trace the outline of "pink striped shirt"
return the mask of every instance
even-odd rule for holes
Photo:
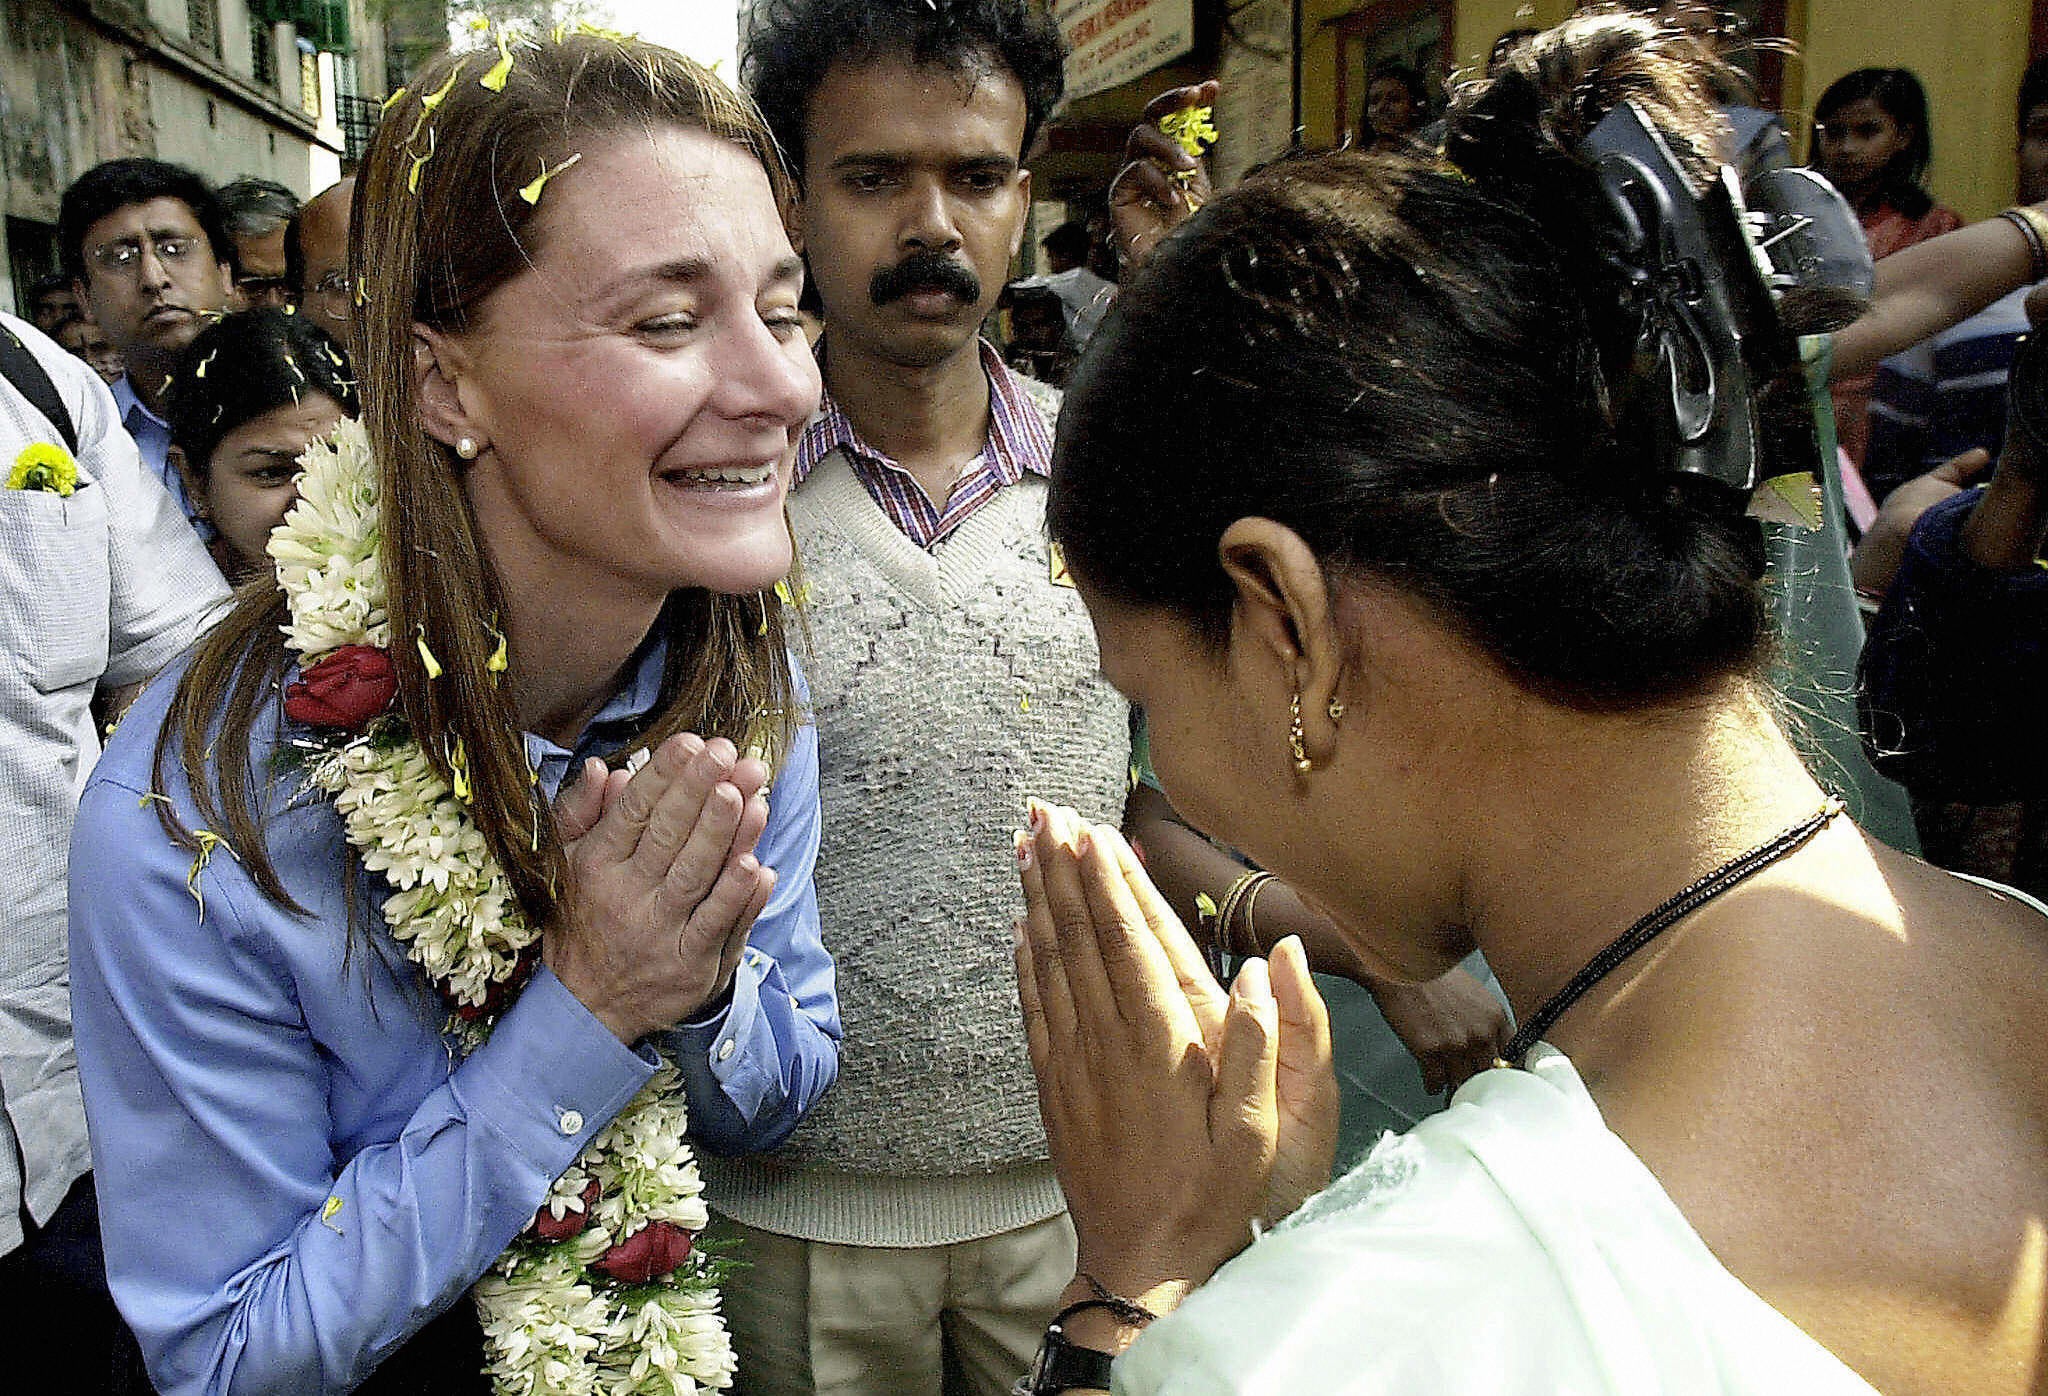
[[[799,485],[819,460],[841,446],[856,477],[897,528],[922,548],[932,548],[1005,486],[1022,480],[1026,472],[1049,476],[1052,438],[1047,424],[1014,373],[985,339],[979,345],[982,364],[990,385],[988,437],[982,451],[966,468],[947,499],[936,505],[907,469],[865,443],[827,389],[818,412],[800,439],[794,465],[794,479]],[[822,360],[825,341],[816,346]]]

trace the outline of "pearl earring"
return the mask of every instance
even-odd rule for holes
[[[462,460],[474,460],[480,455],[480,447],[474,438],[464,435],[457,440],[455,447],[456,453]]]

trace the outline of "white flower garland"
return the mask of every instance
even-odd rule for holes
[[[694,1235],[707,1224],[700,1174],[685,1138],[687,1119],[680,1075],[666,1062],[553,1187],[541,1210],[555,1220],[583,1211],[592,1184],[597,1192],[581,1230],[557,1242],[522,1234],[473,1289],[486,1340],[487,1369],[500,1396],[676,1396],[730,1386],[735,1362],[717,1302],[718,1261],[695,1247],[674,1271],[641,1284],[623,1281],[593,1267],[610,1249],[657,1223]],[[315,728],[309,781],[333,797],[352,847],[395,889],[380,909],[390,932],[450,1003],[477,1015],[492,988],[514,979],[538,937],[458,794],[442,779],[395,709],[355,733]],[[292,613],[283,633],[305,670],[345,645],[389,650],[390,630],[381,560],[377,468],[363,426],[346,420],[334,436],[306,452],[297,502],[267,544]],[[465,1022],[452,1016],[449,1031],[468,1048],[487,1036],[494,1014]]]

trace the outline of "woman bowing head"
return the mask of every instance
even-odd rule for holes
[[[725,1386],[732,1366],[715,1308],[719,1262],[693,1245],[706,1213],[691,1148],[743,1153],[783,1139],[835,1073],[838,1014],[809,882],[816,842],[815,745],[783,634],[791,545],[782,510],[788,454],[820,391],[796,311],[802,269],[783,227],[789,183],[753,107],[679,54],[594,31],[546,40],[505,33],[492,49],[440,58],[389,106],[359,176],[350,247],[364,416],[306,454],[299,502],[268,542],[278,584],[256,589],[131,714],[86,794],[73,867],[74,988],[113,1286],[162,1391],[407,1389],[419,1382],[510,1390]],[[205,1235],[164,1235],[163,1206],[199,1177],[218,1202]]]
[[[1798,365],[1728,200],[1711,58],[1652,18],[1583,14],[1531,40],[1451,104],[1446,166],[1347,153],[1277,163],[1201,209],[1125,289],[1076,373],[1061,418],[1048,520],[1096,626],[1105,674],[1145,711],[1155,767],[1176,809],[1323,909],[1377,974],[1422,982],[1481,948],[1523,1024],[1503,1064],[1326,1190],[1332,1135],[1328,1026],[1295,946],[1220,987],[1115,833],[1040,810],[1018,844],[1030,914],[1019,947],[1022,994],[1049,1137],[1079,1236],[1079,1270],[1037,1390],[1115,1384],[1119,1392],[2035,1392],[2044,1361],[2048,1100],[2028,1027],[2048,1011],[2048,925],[2037,908],[1930,868],[1867,839],[1806,770],[1769,701],[1762,543],[1747,487],[1792,469],[1765,367]],[[1692,280],[1662,260],[1683,245]]]

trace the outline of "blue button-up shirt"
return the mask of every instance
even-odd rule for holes
[[[130,710],[83,794],[71,855],[72,984],[78,1057],[91,1129],[110,1282],[162,1392],[346,1392],[430,1318],[455,1303],[531,1219],[551,1184],[653,1073],[652,1054],[624,1046],[543,967],[475,1053],[457,1060],[442,1039],[443,1005],[374,916],[389,885],[353,869],[341,822],[328,800],[286,802],[299,778],[276,781],[265,833],[272,862],[304,917],[271,902],[223,847],[195,875],[193,854],[172,844],[146,801],[154,743],[177,677],[167,673]],[[811,875],[819,840],[816,733],[804,726],[778,772],[757,856],[780,875],[722,1010],[663,1036],[685,1080],[694,1143],[721,1154],[768,1148],[783,1140],[836,1076],[839,1028],[831,962],[821,943]],[[657,699],[663,652],[655,645],[571,752],[527,738],[549,794],[581,757],[610,750]],[[350,932],[343,885],[353,875],[374,930]],[[162,789],[190,827],[190,794],[173,760]],[[260,715],[252,770],[266,772],[276,721]]]
[[[135,390],[129,375],[125,374],[110,385],[123,425],[134,440],[143,461],[162,482],[174,501],[202,539],[211,540],[215,531],[189,493],[181,474],[169,457],[171,434],[169,424],[142,402]]]

